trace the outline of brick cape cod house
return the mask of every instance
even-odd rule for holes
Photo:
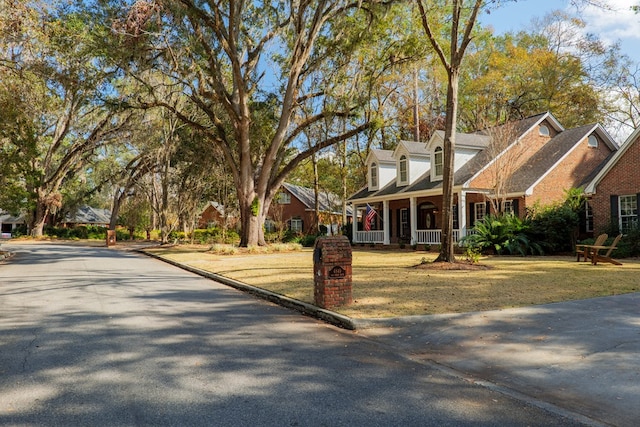
[[[264,225],[268,232],[272,232],[279,228],[287,229],[304,234],[315,234],[314,225],[315,199],[314,190],[310,188],[284,183],[281,188],[279,193],[272,203]],[[327,234],[334,235],[339,233],[342,225],[342,201],[336,194],[321,190],[318,195],[319,209],[319,224],[327,227]],[[351,217],[351,208],[347,207],[347,218]]]
[[[458,133],[456,137],[454,175],[454,241],[464,237],[475,223],[497,209],[523,217],[527,209],[537,203],[544,205],[563,200],[567,189],[582,188],[591,200],[586,223],[592,232],[604,229],[612,218],[617,218],[624,226],[638,219],[637,199],[640,188],[638,131],[620,148],[600,124],[590,124],[566,130],[551,113],[546,112],[494,128],[470,134]],[[348,199],[358,218],[370,205],[377,211],[369,231],[359,222],[353,222],[353,242],[358,243],[382,243],[439,244],[441,240],[442,207],[443,131],[437,131],[427,143],[402,141],[394,150],[372,150],[367,158],[368,184]]]
[[[223,205],[214,201],[209,201],[198,219],[198,228],[203,229],[210,227],[223,226],[228,229],[232,229],[238,226],[239,221],[238,217],[235,213],[231,212]]]

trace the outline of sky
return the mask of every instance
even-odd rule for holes
[[[591,6],[583,7],[578,16],[587,23],[585,30],[596,35],[605,42],[610,44],[620,40],[622,51],[636,62],[640,64],[640,14],[636,14],[629,9],[633,5],[638,5],[640,1],[636,0],[607,0],[612,10],[604,10]],[[497,35],[510,31],[515,31],[529,26],[532,18],[542,18],[548,13],[555,10],[564,10],[571,14],[576,16],[576,8],[570,5],[570,0],[519,0],[515,2],[505,2],[499,9],[492,11],[490,15],[481,15],[480,22],[485,25],[492,25]]]

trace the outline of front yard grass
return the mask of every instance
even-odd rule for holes
[[[414,268],[422,262],[435,260],[436,253],[416,251],[369,250],[353,248],[353,305],[334,310],[354,318],[368,318],[480,311],[533,305],[635,292],[640,288],[640,260],[622,260],[624,265],[577,263],[573,257],[483,257],[479,262],[491,268],[486,270],[464,270],[458,271]],[[312,249],[286,253],[219,255],[209,253],[206,246],[177,246],[173,247],[148,249],[148,251],[174,261],[212,272],[309,303],[313,303],[313,268]]]

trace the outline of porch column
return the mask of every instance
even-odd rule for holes
[[[466,216],[466,191],[461,191],[459,195],[458,204],[458,223],[460,231],[460,238],[466,236],[467,225]]]
[[[357,206],[354,202],[352,205],[352,235],[353,243],[359,243],[357,240],[357,233],[358,227],[357,223],[358,217],[358,211]]]
[[[417,197],[410,197],[410,225],[411,241],[411,245],[417,244]]]
[[[384,239],[383,244],[385,245],[389,245],[390,243],[390,235],[389,212],[389,201],[385,200],[384,202],[383,200],[383,225]]]

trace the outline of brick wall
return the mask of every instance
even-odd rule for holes
[[[562,162],[558,165],[540,182],[534,187],[532,195],[527,197],[526,203],[529,207],[538,202],[542,205],[548,205],[563,200],[565,196],[565,191],[570,189],[579,187],[588,175],[609,156],[611,150],[607,145],[600,141],[597,147],[589,147],[586,137],[569,154]]]
[[[519,144],[511,148],[511,154],[506,154],[502,160],[510,165],[504,166],[512,172],[516,170],[527,161],[547,142],[552,138],[558,134],[546,120],[542,122],[548,127],[550,134],[549,136],[540,135],[538,126],[534,127],[525,135],[521,139]],[[494,187],[495,183],[496,166],[500,163],[494,163],[491,165],[470,182],[470,187],[477,188],[485,188],[490,189]],[[506,162],[504,159],[509,159]]]
[[[630,195],[640,193],[640,136],[634,140],[627,142],[630,146],[614,166],[604,177],[596,187],[596,192],[592,197],[590,202],[594,213],[594,233],[598,234],[608,229],[611,221],[611,212],[610,199],[611,195]]]

